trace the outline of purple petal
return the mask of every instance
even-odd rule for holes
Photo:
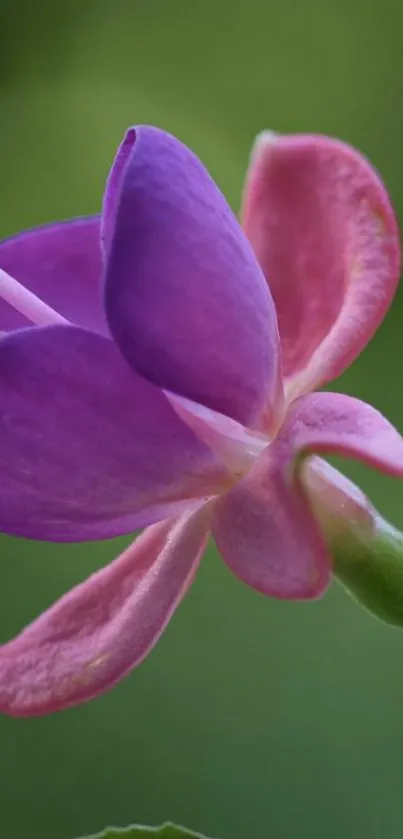
[[[90,699],[109,689],[140,663],[157,641],[192,582],[206,545],[208,534],[208,508],[204,506],[196,512],[150,527],[115,561],[72,590],[13,640],[0,648],[0,711],[11,715],[23,717],[51,713]]]
[[[258,425],[260,414],[265,413],[265,422],[270,423],[272,410],[281,393],[276,315],[269,290],[251,247],[222,195],[196,156],[172,136],[153,128],[141,127],[128,132],[109,179],[105,200],[103,226],[107,252],[105,297],[109,326],[123,354],[135,369],[157,385],[250,425]]]
[[[72,323],[102,333],[108,332],[103,311],[100,286],[101,269],[100,230],[99,218],[93,217],[58,223],[21,233],[0,243],[0,267]],[[10,331],[32,325],[26,318],[0,298],[0,331]]]
[[[265,450],[246,476],[227,493],[218,500],[213,509],[212,530],[218,549],[226,563],[236,576],[249,585],[266,595],[284,599],[310,599],[320,596],[327,587],[330,577],[330,562],[324,542],[304,494],[294,476],[292,468],[294,457],[293,445],[276,442]]]
[[[113,343],[102,336],[71,326],[56,326],[18,331],[0,341],[0,531],[38,539],[68,541],[107,538],[135,529],[179,510],[177,503],[203,497],[221,489],[229,475],[210,451],[179,418],[162,392],[130,369]]]

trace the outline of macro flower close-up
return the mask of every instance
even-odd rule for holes
[[[118,151],[107,182],[101,215],[61,222],[16,235],[0,243],[0,531],[13,536],[55,542],[76,542],[106,539],[147,528],[120,557],[76,587],[0,650],[0,711],[18,716],[49,713],[95,697],[119,681],[148,654],[192,583],[210,534],[224,562],[240,580],[269,597],[304,601],[322,596],[332,579],[332,561],[320,511],[322,502],[351,506],[352,516],[371,517],[365,496],[318,456],[336,454],[358,460],[392,476],[403,477],[403,438],[376,409],[351,396],[319,390],[342,373],[369,343],[392,302],[400,272],[399,233],[386,190],[375,170],[358,152],[340,141],[313,135],[279,136],[266,131],[257,138],[246,177],[240,223],[199,159],[175,137],[153,127],[130,128]]]

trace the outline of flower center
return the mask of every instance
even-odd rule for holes
[[[239,479],[248,471],[255,460],[272,441],[265,435],[251,430],[234,420],[200,404],[181,396],[164,391],[175,411],[181,418],[195,433],[221,460],[226,467]]]
[[[33,324],[40,326],[55,324],[67,324],[70,322],[44,302],[37,296],[0,268],[0,296],[3,300],[28,319]]]

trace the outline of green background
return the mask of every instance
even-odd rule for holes
[[[300,606],[268,600],[237,582],[211,548],[194,587],[154,652],[134,674],[113,692],[92,703],[49,718],[21,721],[0,717],[0,814],[2,839],[60,839],[101,829],[106,823],[158,823],[169,818],[222,838],[401,839],[403,819],[403,634],[383,626],[364,612],[336,585],[321,602]],[[303,0],[244,0],[141,0],[24,2],[0,0],[0,234],[5,234],[57,218],[98,211],[108,167],[127,124],[150,121],[176,133],[199,153],[236,209],[249,152],[255,133],[266,127],[285,132],[314,131],[338,135],[362,149],[382,171],[400,215],[403,211],[402,4],[388,0]],[[52,546],[2,538],[0,570],[0,638],[6,640],[67,588],[110,560],[127,540],[88,545]],[[403,429],[402,360],[403,340],[401,295],[376,338],[336,387],[372,402]],[[390,519],[403,528],[402,490],[398,483],[347,463],[346,468]]]

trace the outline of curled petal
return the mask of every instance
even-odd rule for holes
[[[403,477],[403,438],[381,413],[368,404],[347,395],[329,392],[321,392],[301,397],[290,407],[286,421],[280,434],[280,440],[291,441],[295,452],[299,454],[309,452],[341,455],[359,460],[387,474],[398,477]]]
[[[330,560],[323,540],[304,493],[293,470],[294,452],[291,445],[274,443],[261,455],[247,475],[226,494],[217,501],[213,509],[212,530],[217,546],[225,562],[238,578],[264,594],[282,599],[310,599],[320,596],[327,587],[330,577]]]
[[[129,368],[111,340],[71,325],[19,330],[0,341],[0,530],[10,534],[51,541],[75,541],[106,538],[129,532],[182,509],[182,504],[218,491],[227,483],[228,473],[211,452],[178,417],[161,391]]]
[[[103,233],[106,250],[105,300],[109,326],[124,356],[135,369],[155,384],[249,425],[270,424],[274,407],[281,399],[282,389],[279,373],[278,337],[275,311],[269,290],[251,247],[224,198],[196,156],[173,137],[159,130],[143,126],[129,131],[119,152],[108,182],[103,213]]]
[[[100,222],[98,217],[89,217],[45,226],[25,232],[0,242],[0,268],[9,274],[62,316],[72,323],[100,333],[108,333],[102,306],[100,279],[101,275]],[[31,322],[0,297],[0,331],[10,331],[30,326]]]
[[[206,545],[208,534],[208,508],[204,506],[195,512],[151,526],[115,561],[69,592],[13,640],[0,648],[0,711],[15,716],[30,716],[51,713],[87,700],[107,691],[140,663],[157,641],[179,603],[190,586]]]
[[[384,186],[375,170],[359,153],[344,143],[326,137],[305,135],[283,137],[267,132],[259,137],[253,152],[244,195],[243,224],[266,276],[275,301],[279,325],[283,366],[288,400],[324,384],[340,375],[364,348],[382,321],[395,293],[400,271],[400,253],[397,223]]]

